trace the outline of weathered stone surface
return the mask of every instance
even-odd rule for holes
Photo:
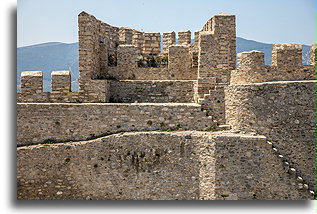
[[[180,80],[176,81],[166,80],[122,80],[120,81],[110,81],[111,91],[110,101],[116,103],[131,103],[136,102],[143,103],[194,103],[194,80]]]
[[[238,67],[236,71],[236,35],[235,16],[221,13],[208,20],[201,30],[195,32],[195,42],[191,45],[191,31],[178,32],[177,46],[175,32],[163,33],[163,53],[160,46],[161,34],[157,32],[144,32],[129,28],[112,26],[97,19],[88,13],[82,12],[78,17],[80,88],[79,92],[71,92],[69,71],[52,71],[52,92],[43,92],[42,71],[26,71],[21,74],[21,92],[17,94],[17,109],[18,177],[18,199],[27,199],[201,199],[205,200],[224,199],[313,199],[315,191],[315,85],[316,45],[311,48],[310,65],[304,67],[301,62],[301,44],[275,44],[272,53],[272,66],[264,65],[264,53],[257,51],[238,53]],[[167,132],[128,133],[110,136],[86,142],[51,144],[58,142],[85,140],[120,132],[150,131],[162,130]],[[208,132],[181,132],[165,133],[176,130],[203,130]],[[230,132],[210,132],[231,129]],[[45,145],[30,146],[45,142]]]
[[[269,147],[265,144],[266,138],[262,136],[253,136],[228,133],[172,132],[139,132],[113,135],[95,140],[75,143],[48,144],[18,148],[17,172],[18,184],[18,199],[79,200],[89,199],[94,200],[180,200],[216,200],[271,199],[308,199],[312,197],[308,191],[300,190],[291,182],[295,182],[295,178],[290,177],[284,171],[280,160],[271,152]]]
[[[45,140],[50,139],[58,141],[73,140],[83,140],[87,138],[105,134],[127,131],[154,130],[176,129],[181,128],[185,130],[206,130],[214,125],[211,117],[207,117],[205,113],[201,111],[201,106],[197,104],[184,104],[170,103],[158,104],[160,103],[120,104],[102,103],[96,104],[92,103],[82,104],[50,103],[52,104],[30,103],[18,103],[17,108],[17,139],[18,145],[24,145],[37,143],[41,143]]]
[[[259,51],[243,52],[238,54],[238,69],[231,72],[231,84],[243,84],[265,82],[270,81],[293,80],[299,80],[316,79],[315,69],[315,65],[302,65],[302,60],[301,45],[291,44],[274,44],[272,54],[274,57],[272,64],[272,66],[264,65],[264,53]]]
[[[280,81],[282,82],[261,83],[245,85],[232,85],[227,87],[225,91],[225,104],[226,118],[227,122],[232,128],[246,131],[254,131],[264,135],[274,142],[275,142],[277,149],[281,151],[283,155],[290,159],[294,165],[298,168],[305,179],[310,185],[315,186],[315,164],[316,154],[315,150],[316,136],[316,81]]]

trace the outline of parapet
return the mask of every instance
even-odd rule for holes
[[[188,75],[187,72],[191,67],[191,59],[190,50],[188,45],[181,45],[177,44],[179,45],[173,45],[169,46],[168,51],[168,64],[169,72],[175,76],[182,77],[180,78],[184,79],[187,77],[184,75]]]
[[[126,45],[119,45],[117,49],[117,53],[118,61],[117,59],[118,66],[124,66],[137,67],[137,58],[139,54],[139,51],[137,47],[133,45],[128,45],[124,44]]]
[[[299,44],[274,44],[272,52],[272,66],[268,65],[264,65],[264,53],[259,51],[243,52],[238,54],[238,70],[231,70],[231,79],[230,84],[237,84],[239,85],[244,84],[265,82],[274,81],[299,80],[307,80],[316,78],[315,73],[315,67],[312,65],[302,65],[302,46]]]
[[[133,34],[133,29],[129,28],[127,28],[123,27],[119,29],[119,40],[120,44],[132,44]]]
[[[207,23],[203,26],[202,31],[209,31],[217,34],[220,33],[220,34],[230,32],[234,32],[235,35],[235,15],[228,14],[224,13],[221,13],[214,16],[206,22]]]
[[[176,44],[176,35],[174,31],[172,32],[167,32],[163,33],[163,52],[167,52],[170,45],[172,45]]]
[[[52,77],[52,91],[56,92],[55,91],[63,93],[67,93],[71,91],[71,78],[70,71],[66,70],[64,71],[52,71],[51,75]]]
[[[21,73],[21,92],[23,93],[30,94],[42,92],[43,86],[43,76],[42,71],[25,71]]]
[[[178,32],[178,44],[183,45],[190,45],[191,43],[191,31],[187,30],[188,31],[182,31]]]
[[[272,54],[272,65],[275,66],[301,66],[302,64],[302,45],[300,44],[275,44],[273,45]]]
[[[159,54],[160,52],[160,47],[161,37],[159,32],[145,32],[144,35],[144,44],[143,53],[148,54]]]
[[[108,101],[107,87],[109,87],[107,80],[90,80],[87,85],[84,86],[87,87],[79,92],[71,92],[71,75],[70,71],[51,71],[52,83],[52,92],[43,92],[43,71],[25,71],[21,73],[21,92],[17,93],[17,102],[47,103],[51,103],[88,102],[104,102]]]
[[[256,66],[263,66],[264,64],[264,53],[259,51],[253,50],[254,51],[238,53],[237,57],[238,59],[238,70],[243,70],[251,68],[253,68]]]

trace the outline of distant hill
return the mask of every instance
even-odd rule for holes
[[[256,50],[264,52],[265,56],[265,64],[267,65],[271,65],[272,55],[271,57],[272,48],[273,44],[271,44],[263,43],[251,40],[248,40],[243,38],[237,37],[236,42],[236,52],[238,53],[246,51],[249,51]],[[309,64],[310,50],[310,46],[304,45],[302,45],[303,53],[303,63],[304,65],[308,65]]]
[[[24,71],[38,70],[43,71],[44,81],[44,91],[50,91],[51,89],[50,80],[51,82],[51,71],[58,70],[71,70],[72,74],[72,90],[77,92],[78,88],[77,80],[79,76],[78,55],[78,43],[72,43],[68,44],[59,42],[50,42],[48,43],[39,44],[23,47],[17,48],[17,73],[18,91],[19,89],[21,72]],[[245,39],[243,38],[237,37],[237,46],[236,51],[238,53],[246,51],[257,50],[261,51],[265,53],[265,64],[271,64],[271,58],[272,44],[263,43]],[[303,64],[309,64],[309,53],[310,47],[306,45],[303,45]]]
[[[17,76],[18,86],[20,82],[21,71],[31,71],[38,70],[43,71],[44,87],[44,91],[50,91],[51,89],[50,83],[51,79],[51,71],[58,70],[72,70],[72,90],[78,90],[78,86],[77,81],[79,75],[78,54],[78,43],[74,43],[68,44],[56,42],[49,42],[51,43],[46,43],[23,47],[17,48]]]

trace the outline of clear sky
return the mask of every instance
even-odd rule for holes
[[[93,15],[97,18],[105,22],[118,27],[124,26],[146,31],[155,31],[160,32],[190,30],[193,32],[200,29],[209,18],[218,13],[223,12],[236,15],[237,32],[237,36],[262,42],[271,43],[296,43],[311,44],[315,42],[315,24],[316,5],[315,0],[18,0],[17,31],[17,47],[47,42],[64,42],[66,43],[77,42],[77,15],[83,10]]]

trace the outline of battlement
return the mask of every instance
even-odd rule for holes
[[[43,92],[43,71],[25,71],[21,73],[21,92],[17,93],[17,102],[35,102],[50,103],[63,102],[67,103],[84,102],[107,102],[109,98],[107,92],[109,87],[108,82],[104,80],[102,82],[91,80],[95,83],[90,82],[93,88],[86,87],[87,91],[73,92],[71,90],[71,75],[70,71],[51,71],[51,80],[52,92]],[[98,94],[91,93],[97,90],[101,92]]]
[[[191,44],[191,31],[187,30],[188,31],[182,31],[178,32],[178,44],[183,45],[187,45]]]
[[[42,93],[43,87],[42,88],[43,80],[43,72],[41,71],[25,71],[21,73],[21,93],[25,94],[30,93]],[[55,92],[62,92],[60,93],[66,92],[66,93],[71,91],[71,76],[69,71],[53,71],[51,72],[52,80],[52,91]]]
[[[236,70],[236,27],[234,15],[221,13],[208,20],[201,30],[194,32],[195,43],[191,44],[191,31],[178,31],[178,45],[175,31],[163,33],[163,52],[161,52],[161,32],[143,32],[132,28],[112,26],[83,11],[78,17],[80,88],[79,92],[71,92],[71,71],[52,71],[52,92],[43,92],[43,71],[24,71],[21,77],[21,92],[17,94],[17,143],[19,147],[17,175],[19,199],[116,199],[305,199],[315,196],[315,169],[316,82],[315,78],[316,44],[311,47],[311,65],[302,65],[302,46],[298,44],[274,44],[272,52],[272,65],[264,65],[264,53],[259,51],[242,52],[238,54],[238,65]],[[207,133],[230,127],[234,129],[226,132]],[[85,140],[99,138],[88,142],[61,142]],[[147,131],[146,133],[121,133]],[[115,133],[121,134],[98,138]],[[85,167],[69,167],[69,164],[79,166]],[[46,144],[23,147],[32,144]],[[141,190],[130,192],[131,188]],[[195,133],[196,129],[205,133]],[[248,135],[241,133],[253,131]],[[52,146],[46,143],[56,142]]]
[[[272,51],[272,65],[264,65],[264,53],[259,51],[243,52],[238,54],[238,69],[231,72],[231,84],[244,84],[264,82],[272,81],[297,80],[310,80],[316,78],[315,73],[315,64],[307,65],[302,65],[302,45],[298,44],[274,44]],[[315,55],[313,46],[312,45],[311,53],[311,57]],[[311,64],[315,60],[311,58]]]
[[[43,81],[42,72],[23,72],[21,80],[22,90],[18,95],[18,102],[109,102],[112,91],[110,81],[123,81],[124,88],[133,88],[135,83],[123,80],[142,80],[145,87],[152,84],[158,95],[162,90],[150,81],[155,80],[169,81],[174,80],[175,82],[169,84],[179,87],[178,81],[192,81],[190,90],[186,85],[186,91],[195,91],[194,97],[182,97],[176,100],[192,100],[196,102],[218,83],[229,83],[230,71],[235,65],[235,16],[226,14],[219,14],[208,20],[203,29],[195,32],[195,43],[191,45],[191,30],[177,32],[178,39],[174,31],[163,33],[163,52],[161,52],[161,32],[143,32],[132,28],[112,26],[97,19],[92,15],[82,11],[78,16],[79,54],[79,63],[80,75],[79,82],[80,92],[71,92],[71,76],[69,71],[52,71],[52,92],[43,92]],[[168,100],[169,93],[161,100]],[[155,96],[151,99],[146,98],[146,100],[156,100]],[[212,80],[212,84],[208,83]]]
[[[30,94],[42,92],[43,88],[43,76],[42,71],[26,71],[21,73],[21,91],[26,94]]]
[[[302,45],[300,44],[275,44],[273,45],[272,54],[272,65],[275,66],[301,66],[302,64]]]
[[[248,68],[258,66],[263,66],[264,64],[264,53],[260,51],[258,51],[254,50],[249,52],[244,52],[238,53],[237,57],[238,59],[238,68],[239,70],[243,70],[244,68]]]
[[[176,35],[174,31],[172,32],[167,32],[163,33],[163,52],[167,52],[168,51],[168,47],[171,45],[177,44],[176,43]]]
[[[57,92],[66,93],[71,92],[71,76],[70,71],[52,71],[51,75],[52,77],[52,90],[53,92]]]

